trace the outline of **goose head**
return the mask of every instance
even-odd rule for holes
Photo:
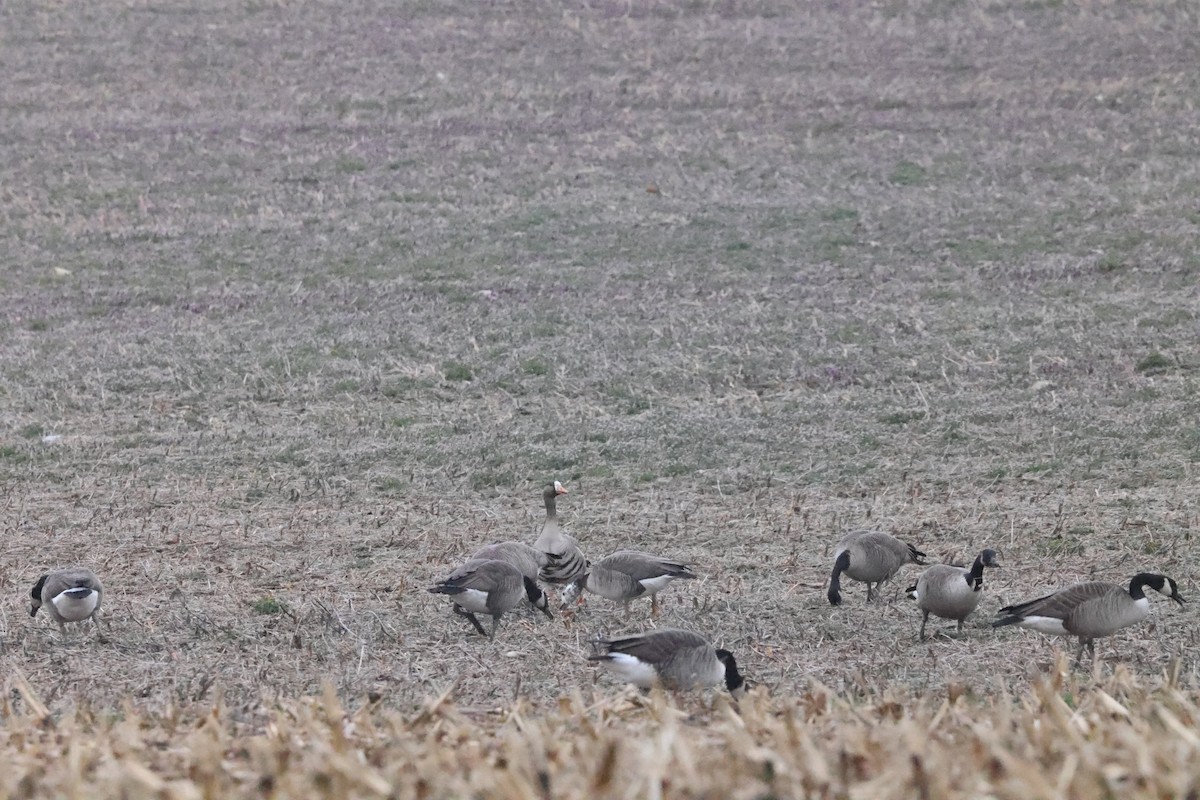
[[[1154,589],[1161,594],[1176,602],[1181,606],[1186,602],[1178,592],[1176,581],[1166,576],[1151,574],[1145,584]]]
[[[735,657],[729,650],[723,649],[718,649],[714,652],[717,658],[724,666],[725,670],[725,683],[728,690],[732,693],[737,693],[742,690],[745,684],[745,680],[738,670]]]
[[[523,577],[526,594],[529,601],[534,607],[541,611],[549,618],[553,619],[553,615],[549,609],[548,598],[535,581],[526,576]]]
[[[30,613],[31,618],[35,616],[42,605],[42,591],[49,576],[48,574],[43,574],[36,582],[31,592],[32,605]]]

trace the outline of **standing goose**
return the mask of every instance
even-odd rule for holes
[[[102,583],[91,570],[80,568],[69,568],[43,574],[36,582],[31,592],[32,605],[30,616],[35,616],[40,608],[44,607],[65,634],[65,623],[80,622],[91,619],[99,635],[103,638],[94,614],[100,608],[103,591]]]
[[[919,576],[916,583],[907,590],[916,600],[923,614],[919,636],[920,640],[924,640],[927,620],[931,613],[939,617],[958,621],[957,631],[961,634],[964,620],[976,609],[982,594],[984,567],[999,568],[995,551],[988,547],[978,555],[970,569],[942,564],[930,566]]]
[[[1131,579],[1128,588],[1105,582],[1087,582],[1076,584],[1040,598],[1000,609],[1001,618],[993,623],[994,627],[1016,625],[1052,635],[1071,635],[1079,637],[1080,644],[1075,665],[1080,665],[1085,645],[1095,663],[1094,640],[1114,633],[1121,629],[1145,620],[1149,614],[1149,601],[1143,589],[1149,587],[1183,606],[1184,600],[1178,593],[1176,582],[1169,577],[1152,573],[1138,573]]]
[[[677,579],[693,579],[697,577],[688,565],[635,550],[621,549],[591,565],[575,584],[611,601],[623,602],[628,612],[629,601],[648,593],[652,601],[651,615],[658,616],[657,593]]]
[[[564,585],[572,583],[584,573],[587,563],[576,539],[564,533],[558,523],[556,511],[556,497],[568,493],[559,481],[555,481],[544,488],[543,495],[546,511],[546,518],[540,535],[534,544],[534,549],[557,557],[557,561],[541,568],[539,573],[542,580],[555,585]]]
[[[879,584],[891,578],[908,562],[925,566],[924,553],[885,532],[858,530],[845,535],[837,545],[834,565],[827,597],[831,605],[840,605],[842,601],[840,590],[840,578],[843,573],[850,578],[867,583],[867,602],[873,598],[871,583]]]
[[[597,661],[628,683],[644,688],[660,683],[668,688],[684,690],[699,687],[715,686],[723,683],[730,692],[738,691],[744,684],[743,676],[739,672],[733,654],[727,650],[714,648],[704,637],[688,631],[664,629],[635,635],[600,641],[595,644],[603,652],[589,657],[589,661]]]
[[[430,593],[451,595],[454,599],[453,612],[469,619],[479,633],[494,639],[500,616],[513,608],[524,598],[549,617],[553,616],[549,611],[545,595],[533,580],[521,574],[518,568],[506,562],[494,560],[470,560],[458,568],[445,580],[428,589]],[[475,612],[491,615],[493,621],[490,634],[485,630],[476,617]]]

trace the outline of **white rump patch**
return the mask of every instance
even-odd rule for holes
[[[76,622],[84,620],[91,616],[99,603],[99,594],[94,590],[89,590],[87,594],[76,598],[65,592],[58,594],[51,600],[62,619],[71,622]]]
[[[653,666],[642,661],[631,655],[619,653],[614,653],[609,655],[607,659],[601,662],[607,668],[624,681],[646,689],[656,684],[659,676]]]
[[[476,613],[491,613],[487,607],[488,593],[474,589],[467,589],[462,593],[450,596],[454,602],[466,610]]]
[[[1022,627],[1038,631],[1042,633],[1053,635],[1074,635],[1065,629],[1063,620],[1057,618],[1044,616],[1029,616],[1024,618],[1017,624]]]
[[[659,576],[659,577],[644,579],[638,582],[645,588],[647,593],[656,593],[667,587],[677,577],[670,575]]]

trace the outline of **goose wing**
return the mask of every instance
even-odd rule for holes
[[[670,662],[682,652],[696,648],[711,648],[709,642],[703,637],[692,632],[672,629],[664,629],[647,633],[608,640],[602,643],[608,653],[618,653],[631,656],[645,663],[658,666]]]
[[[696,578],[688,565],[635,550],[621,549],[597,562],[596,567],[601,567],[628,575],[635,581],[639,581],[667,576],[678,578]]]
[[[1102,582],[1086,582],[1073,585],[1048,595],[1022,603],[1003,607],[998,613],[1003,616],[1022,618],[1027,617],[1044,617],[1065,620],[1083,606],[1101,600],[1113,592],[1125,592],[1122,588],[1113,584]]]

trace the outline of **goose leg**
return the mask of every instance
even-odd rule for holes
[[[963,629],[964,620],[957,620],[957,633],[960,637],[962,635]]]
[[[1085,647],[1088,641],[1081,636],[1075,664],[1076,669],[1081,666],[1082,660],[1082,655]]]
[[[924,611],[919,635],[919,640],[924,642],[925,638],[926,623],[928,619],[929,613],[928,611]]]
[[[455,614],[466,617],[473,625],[480,635],[487,635],[486,631],[472,612],[467,611],[457,604],[453,604],[453,610]]]
[[[97,618],[93,615],[91,618],[95,628],[97,639],[100,643],[107,643],[108,639],[104,635]]]
[[[657,593],[651,595],[652,606],[651,613],[652,618],[657,618],[658,614]]]
[[[492,622],[491,632],[489,638],[494,641],[500,617],[500,615],[493,615]]]
[[[866,602],[871,602],[873,598],[872,587],[871,583],[867,581],[867,591]]]

